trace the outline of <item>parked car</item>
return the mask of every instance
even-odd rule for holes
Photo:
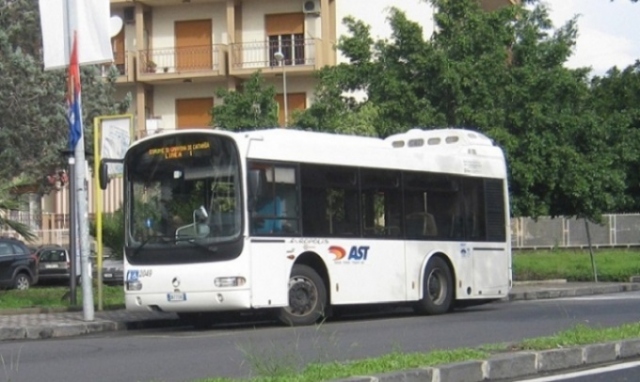
[[[35,285],[38,281],[38,263],[37,256],[29,250],[23,242],[17,239],[2,237],[0,240],[0,287],[5,288],[13,288],[21,290],[27,290],[30,286]]]
[[[71,266],[69,251],[65,248],[57,246],[46,246],[38,249],[36,253],[38,258],[38,268],[39,278],[41,282],[49,281],[54,282],[70,282]]]
[[[110,256],[104,256],[102,263],[102,278],[103,284],[116,286],[117,285],[124,285],[124,261]],[[97,258],[92,258],[93,279],[98,277],[96,270],[97,264]]]
[[[71,271],[69,251],[65,248],[56,246],[41,247],[38,251],[40,280],[69,282]],[[123,273],[124,265],[123,261],[112,258],[108,256],[104,256],[102,266],[102,273],[103,283],[109,285],[123,285],[124,281]],[[91,255],[92,271],[92,278],[97,279],[98,275],[96,271],[97,261],[96,257]],[[81,273],[79,268],[77,273],[77,285],[81,285]]]

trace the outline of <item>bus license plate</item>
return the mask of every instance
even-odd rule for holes
[[[172,292],[167,294],[167,298],[169,302],[176,302],[185,301],[186,299],[186,294],[184,293]]]

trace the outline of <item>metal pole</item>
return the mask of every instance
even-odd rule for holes
[[[594,280],[596,283],[598,282],[597,269],[595,260],[593,250],[590,233],[590,231],[587,219],[585,218],[584,220],[585,226],[588,242],[588,244],[590,255],[592,265],[592,269],[594,276]]]
[[[83,317],[85,321],[94,321],[94,309],[92,285],[91,264],[89,255],[90,247],[89,243],[88,220],[88,207],[86,173],[85,146],[84,141],[84,128],[81,126],[81,135],[75,147],[75,176],[76,182],[75,187],[72,192],[76,192],[76,199],[78,226],[77,232],[80,239],[79,248],[81,256],[81,270],[83,299]],[[65,14],[67,22],[67,36],[69,40],[69,47],[73,47],[74,38],[79,38],[75,33],[77,22],[77,16],[75,12],[77,8],[76,0],[65,0]],[[79,92],[77,101],[80,105],[79,110],[82,111],[81,100],[81,96]]]
[[[284,108],[284,128],[288,127],[288,104],[287,89],[286,68],[285,61],[283,58],[282,62],[283,70],[283,78]]]
[[[78,247],[77,244],[77,217],[75,195],[75,169],[74,171],[75,163],[75,159],[72,152],[68,159],[69,169],[69,219],[70,223],[69,227],[70,249],[69,247],[70,275],[70,305],[75,306],[77,305],[77,300],[76,291]]]
[[[81,275],[82,279],[83,305],[84,321],[94,321],[94,304],[93,299],[92,276],[88,227],[88,209],[86,171],[86,164],[84,152],[84,133],[76,146],[75,154],[76,158],[76,182],[78,222],[78,232],[80,239],[81,264],[82,270]]]
[[[102,266],[103,262],[102,239],[102,191],[99,185],[99,165],[101,158],[100,134],[101,118],[97,117],[94,120],[94,183],[95,214],[96,236],[96,256],[97,284],[97,290],[98,302],[97,307],[98,311],[103,311],[103,277]]]

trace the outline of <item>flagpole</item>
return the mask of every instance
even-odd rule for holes
[[[65,10],[67,35],[69,39],[69,45],[71,52],[69,67],[70,80],[72,84],[73,94],[68,95],[77,103],[77,107],[70,103],[70,108],[75,109],[71,113],[78,113],[77,120],[79,131],[79,138],[75,146],[70,148],[74,151],[75,161],[75,187],[76,214],[71,218],[76,220],[77,228],[70,231],[72,235],[76,233],[80,236],[80,241],[72,237],[71,239],[78,243],[81,256],[81,273],[83,312],[84,321],[94,321],[94,308],[92,284],[92,274],[91,263],[89,254],[90,250],[88,226],[88,207],[85,148],[84,139],[84,130],[82,120],[82,109],[80,83],[80,76],[78,51],[77,30],[78,21],[76,12],[77,8],[76,0],[65,0]],[[72,78],[72,72],[78,78]],[[77,82],[78,89],[74,89]],[[70,124],[74,123],[70,118]]]

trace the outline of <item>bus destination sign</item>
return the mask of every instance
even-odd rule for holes
[[[197,143],[180,145],[155,148],[149,149],[148,154],[150,156],[162,156],[166,159],[177,159],[182,158],[191,157],[195,154],[201,151],[210,150],[210,142],[205,141]]]

